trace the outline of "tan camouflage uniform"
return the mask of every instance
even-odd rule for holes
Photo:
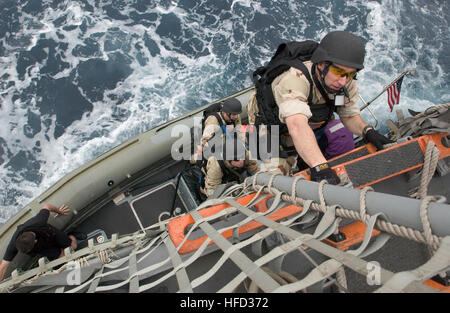
[[[218,161],[215,156],[213,156],[208,159],[206,167],[206,171],[202,169],[204,176],[205,184],[205,188],[201,188],[200,191],[207,196],[211,196],[218,185],[222,184],[223,178],[223,173]],[[259,163],[255,160],[251,160],[250,155],[248,151],[246,151],[246,158],[244,164],[244,168],[252,175],[259,171]],[[224,162],[226,167],[228,163]]]
[[[191,161],[190,159],[191,164],[195,164],[197,160],[202,160],[202,155],[204,147],[205,147],[210,139],[216,134],[223,134],[219,123],[217,119],[214,115],[211,115],[206,118],[204,125],[204,128],[201,139],[200,143],[197,147],[195,153],[191,157]],[[239,130],[241,126],[241,120],[240,115],[234,123],[234,127]],[[227,125],[223,117],[221,112],[217,112],[222,121],[223,125]],[[241,136],[245,139],[245,134]]]
[[[201,188],[201,192],[208,196],[210,196],[218,185],[222,184],[223,172],[216,158],[213,156],[208,159],[206,167],[206,173],[204,168],[202,169],[205,179],[205,189]],[[209,140],[216,134],[224,135],[217,119],[214,115],[209,115],[205,121],[204,125],[204,129],[201,140],[201,147],[198,147],[197,153],[207,145]],[[248,152],[247,151],[244,166],[249,173],[253,174],[259,171],[259,166],[256,160],[250,160]],[[234,126],[238,131],[242,140],[245,140],[245,134],[240,132],[241,122],[241,118],[240,117],[234,122]],[[222,113],[218,113],[222,120],[223,125],[227,125],[223,118]]]
[[[279,118],[282,123],[285,123],[285,119],[292,115],[299,114],[304,114],[309,119],[312,115],[310,108],[307,102],[310,88],[309,82],[300,70],[292,67],[274,79],[272,83],[272,88],[275,100],[279,108]],[[358,97],[358,88],[355,80],[351,80],[346,86],[350,96],[350,101],[346,96],[344,106],[337,106],[337,114],[341,117],[350,117],[360,114],[359,107],[357,103]],[[265,169],[273,173],[281,173],[285,175],[291,171],[292,167],[296,165],[297,155],[286,158],[275,158],[263,161]],[[255,115],[258,111],[256,99],[256,93],[249,100],[247,105],[249,124],[255,124]],[[325,100],[314,83],[312,101],[313,105],[318,104],[325,103]],[[309,61],[304,62],[312,78],[311,70],[313,63]],[[334,100],[334,94],[327,93],[330,100]],[[321,125],[310,125],[314,129]]]
[[[201,146],[204,147],[207,143],[213,136],[216,132],[222,134],[222,130],[220,129],[220,125],[217,119],[214,115],[211,115],[206,118],[204,125],[204,129],[201,140]],[[238,129],[241,125],[241,120],[240,115],[237,120],[234,123],[234,127]],[[221,118],[223,123],[223,125],[227,125],[222,115],[222,113],[218,113],[218,114]]]

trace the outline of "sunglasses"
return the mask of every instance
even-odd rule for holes
[[[342,78],[343,77],[347,77],[345,78],[352,79],[357,73],[357,71],[347,71],[343,69],[330,64],[329,67],[329,71],[335,75]]]

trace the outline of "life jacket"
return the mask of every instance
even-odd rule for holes
[[[321,123],[324,125],[331,119],[336,109],[333,101],[329,99],[328,95],[314,73],[315,73],[315,63],[312,69],[312,77],[303,62],[310,60],[313,53],[318,46],[317,42],[308,40],[301,42],[295,42],[283,43],[279,45],[274,55],[266,66],[257,68],[253,75],[253,79],[256,89],[256,98],[259,112],[255,115],[255,122],[256,126],[263,124],[268,126],[275,125],[279,125],[280,134],[287,133],[287,126],[279,120],[279,110],[274,97],[271,85],[275,78],[292,67],[301,71],[307,79],[310,85],[310,90],[307,101],[313,115],[309,120],[310,123]],[[325,103],[312,105],[313,89],[314,83],[325,100]]]
[[[226,134],[227,130],[227,125],[235,125],[232,121],[227,123],[226,121],[225,124],[223,119],[220,115],[220,113],[222,109],[222,103],[213,103],[204,110],[201,122],[201,133],[202,135],[205,128],[205,122],[209,116],[213,115],[217,120],[221,130],[223,134]],[[192,127],[194,128],[191,128],[191,142],[195,142],[195,138],[194,129],[196,127]],[[197,166],[198,164],[201,168],[201,163],[205,160],[197,160]],[[201,154],[202,151],[196,151],[195,154]]]
[[[201,133],[203,134],[205,127],[205,122],[210,115],[214,116],[218,122],[218,123],[223,135],[231,138],[230,135],[229,129],[227,129],[227,126],[235,126],[235,122],[233,121],[226,122],[221,115],[222,107],[222,103],[213,103],[204,110],[201,123]],[[196,154],[202,154],[202,159],[197,161],[197,165],[201,168],[205,166],[207,161],[202,151],[197,151]],[[192,142],[195,142],[194,138],[193,129],[191,129],[191,138]],[[225,143],[225,136],[223,139],[223,143]],[[210,141],[214,136],[209,139]]]
[[[222,104],[220,103],[214,103],[209,106],[203,111],[202,123],[201,124],[202,128],[201,129],[203,133],[203,131],[205,126],[205,122],[207,118],[211,115],[215,116],[221,128],[223,129],[224,124],[222,119],[219,114],[222,108]]]

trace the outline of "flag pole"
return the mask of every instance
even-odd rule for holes
[[[403,72],[396,78],[390,83],[386,86],[384,86],[383,90],[377,95],[374,98],[367,102],[364,101],[360,95],[360,98],[364,104],[360,109],[360,111],[364,110],[367,107],[372,103],[378,98],[387,90],[400,79],[406,75],[414,75],[416,71],[414,70],[406,70]]]

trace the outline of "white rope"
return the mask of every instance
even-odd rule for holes
[[[429,204],[433,201],[435,201],[435,197],[431,196],[426,196],[422,201],[420,208],[420,217],[421,219],[424,232],[424,236],[426,240],[429,247],[430,254],[433,255],[439,247],[440,241],[437,236],[434,236],[432,232],[431,225],[429,221],[428,214],[428,210]]]
[[[405,235],[410,239],[428,244],[432,249],[436,250],[439,246],[441,239],[433,234],[428,216],[428,209],[430,202],[434,201],[435,197],[425,197],[421,204],[420,211],[420,215],[423,226],[423,233],[390,223],[382,220],[377,220],[377,229],[396,234],[398,230],[403,238]],[[304,210],[301,214],[305,214],[310,206],[316,211],[327,213],[331,207],[327,206],[323,191],[326,181],[319,182],[319,195],[320,203],[314,203],[310,200],[305,200],[297,196],[296,191],[297,182],[303,178],[299,176],[294,179],[291,196],[273,187],[273,181],[278,174],[273,174],[270,179],[268,186],[258,186],[254,177],[252,185],[246,185],[251,180],[245,181],[244,189],[248,187],[258,191],[254,200],[265,198],[259,196],[261,192],[268,192],[285,201],[304,206]],[[366,197],[368,192],[374,189],[367,187],[360,192],[360,211],[358,212],[337,207],[335,211],[336,216],[350,218],[363,221],[366,225],[371,218],[367,213]],[[189,265],[202,255],[202,249],[204,250],[211,239],[209,238],[202,245],[200,249],[195,252],[193,256],[156,281],[140,287],[141,292],[176,274],[181,267],[185,267]],[[345,271],[343,266],[335,271],[322,271],[322,268],[312,260],[316,268],[316,272],[320,273],[319,279],[323,277],[329,277],[332,273],[336,273],[336,284],[341,291],[347,291],[347,281],[345,275]],[[113,255],[118,258],[110,248],[102,250],[99,250],[89,256],[78,259],[80,266],[89,265],[88,258],[95,254],[103,264],[110,263]],[[274,273],[272,271],[264,269],[269,275],[282,285],[295,283],[296,278],[286,272]],[[132,278],[128,278],[120,283],[108,286],[103,286],[94,289],[97,291],[105,291],[120,287],[128,282]],[[256,213],[237,225],[231,226],[235,228],[248,222],[259,216],[268,214],[268,212]],[[162,262],[141,270],[136,275],[142,275],[162,265]],[[201,223],[206,222],[221,214],[220,212],[213,217],[204,218],[202,221],[195,223],[186,237]],[[199,208],[227,201],[228,197],[205,203],[203,203]],[[143,244],[144,238],[138,237],[130,242],[137,247]],[[200,284],[205,280],[209,279],[210,272],[203,277],[197,279],[196,283]],[[98,279],[113,274],[113,272],[109,272],[93,277]],[[75,290],[81,290],[91,283],[92,279],[80,286]],[[306,252],[301,244],[294,247],[301,252]],[[253,200],[246,207],[253,205]],[[299,217],[297,216],[291,220],[292,222]],[[277,229],[270,226],[272,231]],[[217,231],[220,233],[226,228]],[[273,205],[273,209],[278,206]],[[250,285],[250,289],[255,288]],[[373,220],[371,225],[375,224]],[[218,266],[222,265],[218,262]]]
[[[268,187],[269,193],[273,193],[271,192],[272,188],[272,185],[275,178],[277,176],[282,175],[278,173],[274,174],[272,174],[269,180]]]
[[[439,156],[440,152],[433,141],[429,141],[426,150],[424,160],[424,164],[422,168],[422,173],[420,186],[414,190],[410,191],[410,196],[415,198],[422,199],[426,197],[429,184],[435,172],[439,160]]]
[[[371,217],[367,214],[366,207],[366,196],[368,192],[369,191],[373,191],[373,188],[371,187],[366,187],[362,189],[360,193],[360,220],[366,224],[366,226],[368,222],[370,218]]]
[[[297,204],[296,195],[297,189],[296,191],[298,181],[301,180],[305,180],[305,178],[301,175],[299,175],[295,177],[292,185],[291,196],[291,200],[293,204]]]
[[[428,242],[423,233],[423,232],[407,227],[391,223],[381,219],[378,219],[376,223],[376,228],[379,230],[384,231],[391,234],[412,240],[416,242],[428,244]],[[364,222],[361,218],[361,211],[359,212],[354,211],[343,208],[336,208],[336,215],[340,217],[347,218]],[[311,206],[312,209],[323,213],[323,206],[314,202]],[[285,201],[290,201],[292,197],[289,195],[283,195],[282,198]],[[306,200],[301,198],[297,198],[296,202],[302,205]],[[433,235],[433,240],[440,243],[442,238]],[[263,192],[268,192],[266,187]],[[319,194],[324,195],[322,194],[319,187]],[[326,200],[322,199],[320,200],[324,202]],[[365,212],[363,207],[363,214]]]

